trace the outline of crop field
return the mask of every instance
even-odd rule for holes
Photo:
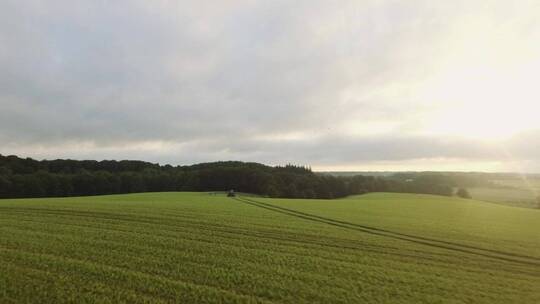
[[[494,180],[493,182],[497,187],[480,187],[470,188],[469,191],[473,198],[476,199],[490,202],[506,204],[511,206],[531,208],[538,208],[539,206],[537,199],[540,195],[540,179],[509,179],[505,180]]]
[[[376,193],[336,200],[308,200],[272,199],[244,196],[232,198],[204,193],[146,193],[138,194],[67,198],[0,200],[0,303],[364,303],[540,303],[540,210],[510,207],[471,200],[424,195]]]
[[[524,189],[534,192],[535,191],[540,191],[540,179],[536,178],[526,178],[522,179],[508,179],[494,180],[493,182],[498,185],[515,188]]]
[[[474,199],[490,202],[508,205],[510,206],[530,208],[537,208],[538,205],[535,194],[529,190],[520,188],[504,188],[482,187],[476,187],[474,188],[470,188],[469,192]]]

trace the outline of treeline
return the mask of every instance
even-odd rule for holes
[[[187,166],[162,165],[139,161],[48,160],[38,161],[34,159],[0,155],[0,198],[80,196],[142,192],[181,191],[225,191],[231,189],[238,191],[263,195],[271,197],[302,198],[336,198],[371,192],[401,192],[452,195],[452,187],[424,180],[418,182],[367,176],[356,176],[340,177],[316,174],[306,167],[290,165],[273,167],[255,163],[238,162],[234,161],[206,163]]]

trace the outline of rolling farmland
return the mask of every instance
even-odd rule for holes
[[[0,303],[93,303],[146,303],[194,302],[203,303],[352,303],[357,302],[380,303],[536,303],[540,302],[540,210],[515,208],[470,200],[425,195],[376,193],[336,200],[300,200],[247,197],[228,198],[223,195],[187,193],[155,193],[67,198],[0,200]]]
[[[508,179],[504,180],[493,180],[494,187],[474,187],[469,189],[471,194],[474,199],[482,200],[490,202],[499,203],[517,207],[536,208],[540,208],[539,198],[540,192],[540,179]]]

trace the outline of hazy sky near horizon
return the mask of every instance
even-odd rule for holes
[[[278,1],[6,1],[0,1],[0,153],[38,158],[111,159],[138,159],[160,163],[181,164],[231,159],[276,164],[292,163],[310,165],[317,170],[441,170],[540,172],[540,1]]]

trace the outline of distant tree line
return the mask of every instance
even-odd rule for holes
[[[391,179],[369,176],[336,176],[313,173],[309,167],[290,165],[273,167],[255,163],[232,161],[207,163],[185,166],[160,165],[141,161],[120,161],[108,160],[102,161],[86,160],[82,161],[72,160],[47,160],[39,161],[34,159],[0,155],[0,198],[80,196],[142,192],[181,191],[223,191],[231,189],[237,191],[257,194],[272,197],[297,198],[338,198],[350,195],[372,192],[401,192],[434,194],[451,196],[453,192],[452,186],[428,179],[412,180]]]

